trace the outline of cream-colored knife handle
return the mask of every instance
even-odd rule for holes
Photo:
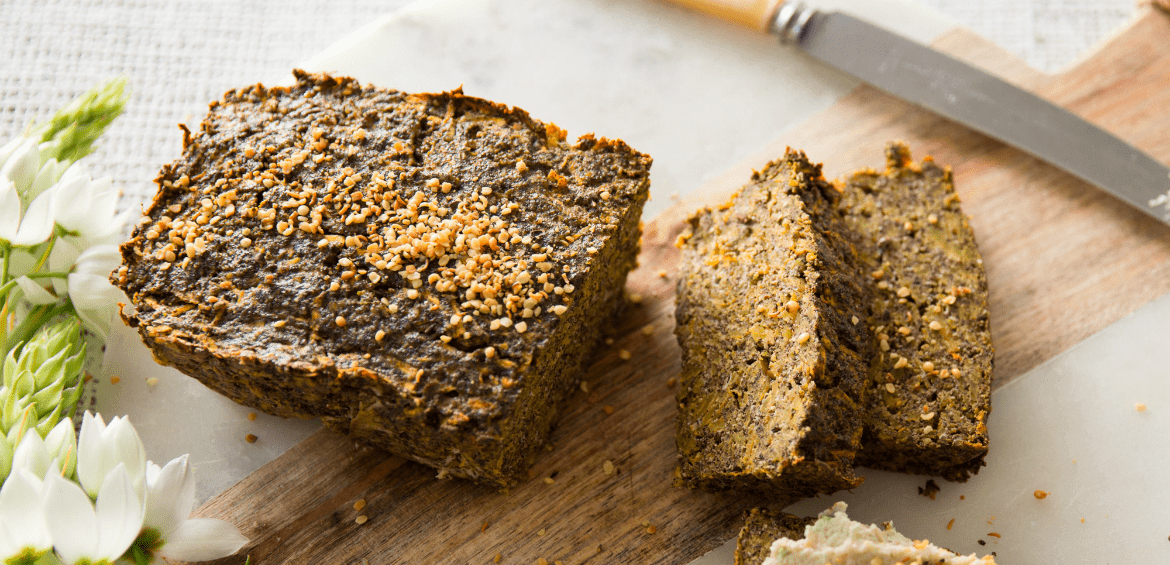
[[[732,23],[745,26],[758,31],[767,32],[771,26],[771,21],[776,11],[785,0],[669,0],[672,2],[719,18]]]

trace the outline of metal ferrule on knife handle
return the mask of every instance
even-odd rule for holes
[[[789,45],[799,43],[801,36],[807,28],[808,24],[818,11],[807,7],[802,2],[780,2],[769,25],[768,31],[778,36],[782,44]]]

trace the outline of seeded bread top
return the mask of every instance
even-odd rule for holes
[[[233,90],[212,107],[198,134],[184,133],[184,156],[159,174],[160,191],[123,250],[123,268],[113,276],[138,308],[129,321],[200,345],[217,355],[255,358],[266,364],[363,378],[411,399],[403,410],[426,411],[436,424],[479,426],[497,417],[513,398],[535,351],[554,335],[595,255],[648,196],[650,158],[619,142],[585,136],[569,145],[562,129],[530,118],[526,112],[455,93],[411,94],[361,85],[352,79],[296,72],[295,86]],[[312,413],[320,399],[292,400],[292,413]]]

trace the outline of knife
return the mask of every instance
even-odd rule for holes
[[[839,12],[817,10],[798,3],[775,0],[671,0],[679,4],[740,24],[779,36],[781,44],[794,46],[808,55],[892,95],[915,104],[1014,147],[1055,166],[1115,196],[1160,221],[1170,225],[1170,168],[1142,151],[1059,106],[970,65],[870,23]]]

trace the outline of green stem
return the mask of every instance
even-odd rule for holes
[[[57,278],[66,279],[70,273],[66,272],[44,272],[42,273],[31,273],[24,276],[32,279]],[[14,279],[0,286],[0,297],[7,298],[8,293],[17,285],[17,280]]]
[[[9,277],[9,263],[11,250],[11,246],[9,242],[0,243],[0,255],[2,255],[2,268],[0,268],[0,284],[8,283]]]
[[[67,302],[59,302],[49,305],[44,305],[34,308],[25,319],[21,321],[7,337],[3,351],[5,355],[18,345],[28,341],[37,329],[56,316],[68,312],[72,306]],[[15,353],[19,356],[19,350]]]
[[[39,271],[47,261],[53,249],[58,238],[57,228],[53,232],[48,242],[48,245],[41,257],[31,271]]]

